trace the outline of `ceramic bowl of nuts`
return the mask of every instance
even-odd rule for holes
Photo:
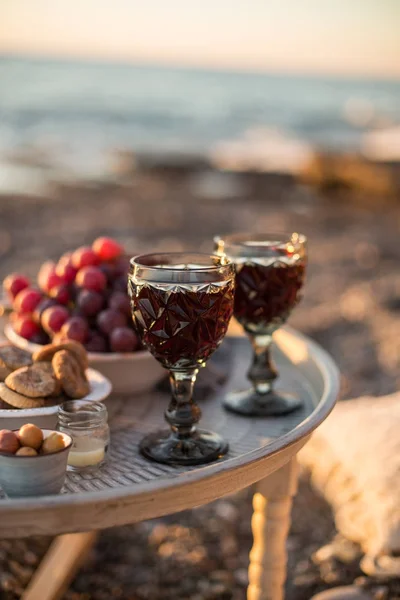
[[[72,444],[72,438],[66,434],[52,430],[42,429],[32,424],[25,424],[18,430],[0,430],[0,485],[7,496],[11,498],[17,497],[40,496],[58,494],[62,487],[65,479],[68,455]]]

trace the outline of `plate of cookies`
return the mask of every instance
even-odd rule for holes
[[[162,367],[147,350],[140,350],[135,352],[123,353],[107,352],[87,352],[90,367],[104,374],[111,382],[114,393],[133,396],[150,389],[156,385],[165,375],[165,371]],[[32,354],[41,349],[42,345],[29,341],[17,334],[10,323],[7,323],[4,328],[4,335],[11,343],[17,347],[27,351]]]
[[[16,429],[20,423],[25,422],[27,418],[36,425],[47,428],[54,428],[57,421],[58,404],[70,399],[83,399],[87,401],[101,401],[108,397],[112,388],[110,381],[98,371],[88,367],[87,353],[82,345],[74,341],[58,344],[49,344],[32,353],[7,343],[0,345],[0,428]]]

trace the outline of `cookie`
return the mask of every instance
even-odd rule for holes
[[[78,361],[83,371],[88,368],[88,363],[87,354],[85,348],[79,343],[71,340],[58,344],[50,344],[45,346],[33,354],[33,358],[34,362],[42,361],[51,362],[53,357],[56,352],[63,350],[67,350],[73,354]]]
[[[39,362],[29,367],[23,367],[14,371],[6,378],[5,383],[8,388],[18,393],[30,398],[43,398],[54,394],[56,390],[56,383],[54,375],[47,367],[43,367]]]
[[[21,367],[28,366],[32,364],[32,355],[26,351],[11,345],[0,346],[0,365],[12,371]]]
[[[10,406],[8,407],[23,409],[34,408],[44,407],[46,402],[44,398],[29,398],[21,394],[15,392],[9,389],[4,383],[0,383],[0,399]]]
[[[81,366],[73,354],[67,350],[60,350],[54,354],[52,361],[54,371],[57,378],[61,383],[63,390],[70,398],[79,399],[87,395],[90,391],[90,386],[85,376],[82,371]]]
[[[60,381],[56,378],[53,367],[51,362],[40,361],[33,364],[34,367],[38,366],[46,372],[53,378],[55,387],[53,393],[50,394],[49,398],[58,398],[62,393],[62,387]]]

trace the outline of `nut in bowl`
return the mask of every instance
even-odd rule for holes
[[[72,443],[72,438],[67,434],[45,429],[41,429],[31,423],[27,423],[18,430],[0,430],[0,485],[8,497],[12,498],[16,497],[41,496],[59,493],[64,483],[66,473],[68,456]]]

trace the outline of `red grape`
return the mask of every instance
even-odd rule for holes
[[[80,316],[78,317],[86,318],[87,314],[86,316],[81,309],[77,306],[75,306],[71,311],[71,316]]]
[[[100,293],[90,290],[83,289],[79,293],[76,300],[78,309],[84,316],[91,317],[97,315],[102,309],[104,305],[104,298]]]
[[[64,324],[61,329],[61,334],[67,338],[84,344],[88,338],[89,330],[88,323],[83,317],[75,316],[68,319]]]
[[[98,237],[94,242],[92,246],[95,253],[104,261],[110,260],[120,256],[124,249],[113,239],[108,237]]]
[[[50,340],[49,336],[42,330],[37,333],[33,335],[30,339],[31,342],[42,345],[49,344]]]
[[[14,309],[19,313],[32,313],[36,308],[41,301],[43,297],[41,293],[37,290],[26,288],[17,294],[14,300]]]
[[[42,314],[41,319],[42,325],[46,332],[50,335],[59,331],[62,327],[69,317],[69,312],[64,306],[60,306],[56,305],[45,309]]]
[[[98,352],[102,353],[107,351],[107,343],[105,339],[99,332],[95,331],[91,331],[89,334],[89,338],[85,345],[86,350],[89,352]]]
[[[57,301],[52,298],[44,298],[38,305],[35,310],[33,314],[33,317],[36,322],[39,323],[41,322],[41,317],[44,310],[50,307],[55,306],[57,305]]]
[[[30,339],[41,331],[39,325],[34,321],[30,315],[25,314],[19,316],[14,322],[13,326],[17,334],[28,340],[32,340]]]
[[[113,263],[109,262],[106,262],[99,265],[99,269],[103,272],[106,277],[109,284],[113,284],[112,283],[116,277],[117,276],[115,267]]]
[[[39,286],[43,291],[48,292],[54,287],[61,284],[62,282],[61,278],[57,275],[56,270],[56,264],[52,261],[46,261],[41,267],[38,274],[38,282]]]
[[[118,327],[111,332],[110,339],[110,344],[112,352],[131,352],[135,351],[138,347],[139,341],[134,331],[127,327]]]
[[[114,281],[113,288],[115,291],[119,291],[127,293],[127,276],[125,275],[121,275],[123,276],[120,276]]]
[[[30,285],[29,279],[22,275],[17,273],[12,273],[5,278],[3,282],[3,287],[11,299],[14,299],[19,292],[26,288]]]
[[[116,275],[123,275],[126,277],[129,271],[130,267],[130,260],[126,255],[122,255],[116,259],[113,264],[116,272]]]
[[[112,309],[106,309],[98,314],[96,322],[97,326],[104,334],[109,335],[111,331],[117,328],[126,326],[127,322],[126,316],[119,312]]]
[[[71,292],[69,286],[65,284],[61,284],[52,288],[50,292],[50,296],[57,301],[57,304],[68,305],[71,300]]]
[[[72,265],[78,270],[84,267],[89,266],[97,265],[99,263],[99,259],[96,253],[88,246],[84,246],[79,248],[73,252],[72,257]]]
[[[106,276],[104,274],[98,267],[91,266],[87,266],[79,270],[76,277],[76,282],[79,286],[89,290],[96,291],[100,291],[104,290],[107,284]]]
[[[73,266],[72,261],[72,253],[67,253],[61,257],[56,267],[56,274],[61,278],[64,283],[70,284],[74,282],[77,271],[77,269]]]
[[[127,293],[122,292],[118,291],[114,291],[110,297],[108,304],[109,308],[120,312],[124,314],[129,317],[131,316],[131,310],[130,301]]]

